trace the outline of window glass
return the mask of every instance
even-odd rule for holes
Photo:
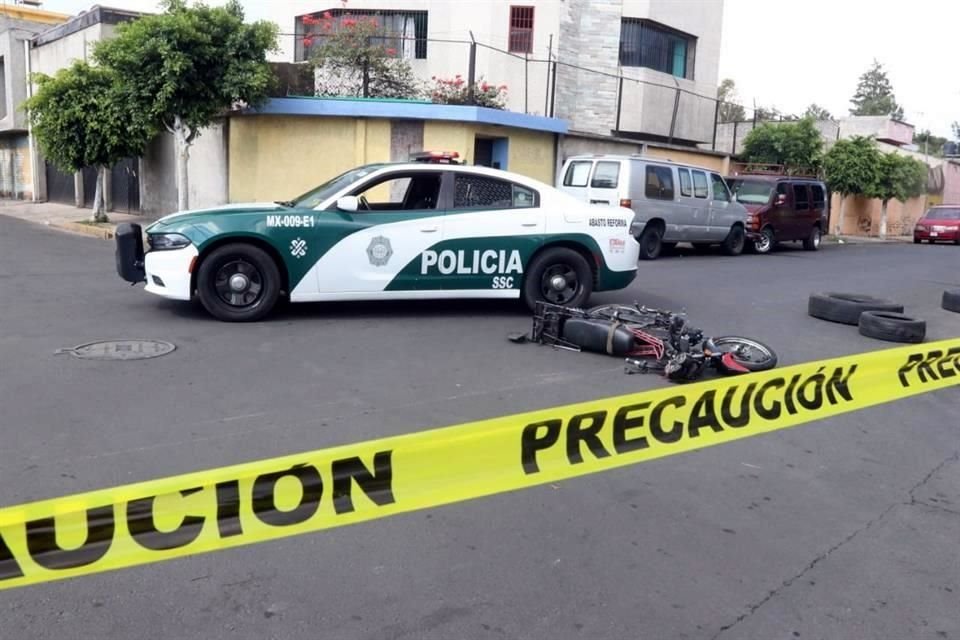
[[[457,174],[455,178],[454,201],[454,208],[459,209],[484,208],[512,208],[514,204],[514,186],[509,182],[484,176],[465,174]]]
[[[694,187],[694,194],[696,198],[708,198],[708,187],[706,174],[700,171],[692,171]]]
[[[773,189],[773,185],[768,182],[745,180],[732,180],[727,183],[735,195],[737,201],[744,204],[754,204],[759,205],[766,204],[770,199]]]
[[[947,208],[936,208],[928,210],[923,217],[924,219],[941,220],[960,220],[960,208]]]
[[[730,202],[730,194],[724,181],[718,174],[711,174],[713,198],[715,201],[726,202]]]
[[[809,199],[807,186],[803,184],[795,184],[793,187],[795,211],[804,211],[809,209]]]
[[[825,195],[823,186],[819,184],[815,184],[811,186],[812,196],[813,203],[815,208],[823,208],[825,204]]]
[[[537,193],[532,189],[516,184],[512,184],[513,194],[513,208],[520,208],[535,207],[537,203]]]
[[[646,183],[645,194],[647,198],[655,199],[670,200],[674,200],[674,188],[672,170],[668,167],[653,165],[646,165]]]
[[[371,164],[354,169],[335,177],[323,184],[291,201],[293,206],[305,208],[314,208],[320,205],[323,201],[332,196],[342,189],[346,189],[353,183],[382,167],[382,164]]]
[[[624,18],[621,22],[620,47],[620,65],[631,67],[645,67],[678,77],[692,79],[693,75],[693,62],[696,45],[696,37],[671,29],[650,21],[630,18]]]
[[[616,188],[618,185],[620,166],[620,162],[598,162],[594,171],[591,187],[596,188]]]
[[[680,186],[681,196],[690,197],[693,195],[692,190],[692,182],[689,169],[678,169],[678,173]]]
[[[438,201],[441,182],[441,173],[437,171],[399,174],[391,174],[359,188],[352,194],[365,199],[360,204],[360,210],[390,211],[436,209]]]
[[[592,164],[590,161],[575,161],[569,165],[563,181],[563,186],[580,187],[586,187],[587,185]]]

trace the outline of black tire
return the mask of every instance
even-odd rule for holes
[[[851,325],[858,325],[860,314],[866,311],[881,311],[903,313],[903,306],[892,301],[859,294],[837,293],[828,292],[819,294],[813,294],[809,297],[808,306],[808,314],[813,317],[833,322]]]
[[[731,352],[736,363],[752,372],[765,371],[774,368],[778,361],[776,353],[768,346],[754,339],[736,336],[713,337],[713,343],[723,352]],[[729,369],[721,363],[719,367],[721,373],[728,374],[743,373],[739,371]]]
[[[746,236],[744,228],[739,225],[735,225],[731,229],[721,246],[723,253],[729,256],[738,256],[743,252],[746,241]]]
[[[522,294],[524,302],[529,309],[534,310],[537,301],[542,301],[563,306],[583,307],[593,290],[593,274],[589,262],[577,251],[562,247],[553,247],[545,250],[534,258],[528,266]],[[560,290],[554,278],[563,277],[565,282],[564,289]]]
[[[803,249],[807,251],[817,251],[820,246],[822,233],[819,227],[815,226],[812,229],[808,237],[803,240]]]
[[[639,256],[641,260],[654,260],[660,255],[662,248],[662,239],[663,231],[655,224],[653,225],[647,224],[637,239],[637,241],[640,246]]]
[[[952,291],[944,291],[942,298],[942,308],[949,311],[960,313],[960,290],[954,290]]]
[[[761,238],[757,240],[753,243],[753,250],[759,254],[769,254],[774,249],[776,242],[773,228],[767,227],[761,231]]]
[[[258,247],[243,243],[236,243],[217,248],[203,259],[197,273],[197,287],[199,298],[205,309],[217,319],[229,322],[249,322],[262,319],[273,309],[279,297],[282,284],[279,268],[271,256]],[[243,277],[234,281],[237,276]]]
[[[913,240],[913,243],[916,244],[921,244],[921,240],[920,239],[915,237]]]
[[[864,336],[886,341],[902,343],[921,343],[925,340],[926,322],[900,313],[881,311],[865,311],[859,317],[859,333]]]

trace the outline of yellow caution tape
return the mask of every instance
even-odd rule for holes
[[[960,382],[960,338],[804,364],[766,372],[603,399],[188,474],[0,509],[0,590],[186,556],[326,529],[565,479],[728,442],[951,386]]]

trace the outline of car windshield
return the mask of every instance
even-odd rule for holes
[[[350,184],[357,181],[383,166],[383,164],[370,164],[353,169],[335,177],[323,184],[285,204],[298,208],[315,208],[331,196]]]
[[[924,217],[925,219],[932,220],[960,220],[960,207],[956,208],[941,208],[928,210]]]
[[[738,202],[746,204],[766,204],[769,200],[773,187],[772,183],[759,181],[737,180],[733,180],[729,182]]]

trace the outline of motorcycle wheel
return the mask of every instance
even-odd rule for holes
[[[737,364],[752,372],[765,371],[776,367],[778,359],[776,353],[768,346],[758,341],[748,338],[736,336],[713,337],[713,342],[723,353],[730,353]],[[727,375],[737,374],[743,372],[731,370],[718,360],[717,365],[720,372]]]

